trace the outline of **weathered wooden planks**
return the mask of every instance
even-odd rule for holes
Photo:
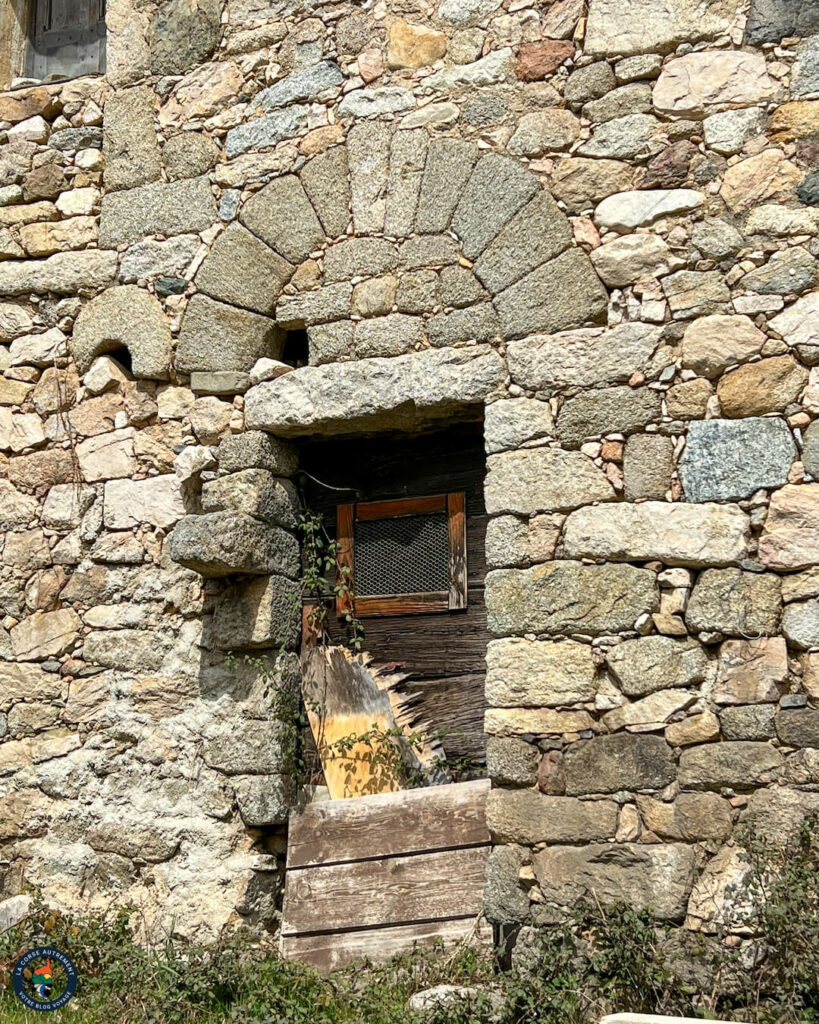
[[[440,679],[410,678],[406,685],[409,692],[421,694],[417,704],[420,713],[434,714],[433,728],[440,731],[440,744],[450,762],[463,758],[469,758],[472,767],[468,770],[482,773],[485,762],[486,736],[484,729],[484,717],[486,708],[485,691],[485,676],[481,673]]]
[[[485,821],[485,802],[490,786],[487,780],[477,781],[354,798],[342,801],[331,800],[308,805],[302,813],[290,817],[287,866],[289,870],[313,865],[343,863],[366,859],[433,851],[462,846],[485,845],[491,841]]]
[[[326,934],[303,936],[287,936],[282,939],[282,952],[285,957],[307,963],[324,971],[339,969],[353,961],[366,958],[375,962],[382,962],[397,954],[411,949],[416,945],[430,945],[436,941],[448,944],[466,941],[491,942],[491,928],[484,920],[468,917],[444,922],[437,922],[380,928],[342,934]]]
[[[475,932],[481,909],[485,870],[490,848],[484,812],[489,782],[479,781],[313,804],[291,818],[282,929],[282,954],[330,970],[362,955],[382,960],[418,942],[459,939]]]
[[[488,847],[470,847],[461,849],[290,870],[288,877],[283,934],[319,932],[327,929],[328,923],[337,930],[441,920],[477,915],[481,908],[481,896],[488,853]]]
[[[399,790],[402,781],[396,767],[403,762],[415,765],[414,753],[405,741],[390,734],[398,727],[389,695],[380,687],[367,667],[341,647],[320,647],[308,644],[301,655],[302,689],[315,744],[321,760],[326,783],[334,799]],[[351,737],[368,736],[375,725],[380,734],[367,742],[351,742]],[[339,743],[350,744],[339,749]]]
[[[483,590],[470,587],[467,611],[450,614],[368,620],[365,626],[364,647],[377,663],[400,662],[413,679],[420,677],[439,678],[470,674],[484,674],[488,638]],[[334,644],[344,642],[346,635],[345,625],[329,615],[326,625]]]

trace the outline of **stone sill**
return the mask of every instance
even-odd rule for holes
[[[96,79],[105,78],[105,73],[95,73],[49,80],[26,79],[19,84],[0,85],[0,98],[7,95],[18,96],[30,90],[44,87],[52,93],[58,91],[68,83],[89,79]]]

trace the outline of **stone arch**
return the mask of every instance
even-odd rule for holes
[[[504,341],[539,332],[552,333],[604,319],[608,296],[587,255],[573,244],[572,226],[535,174],[509,156],[482,150],[473,142],[431,135],[426,129],[396,130],[390,123],[371,121],[353,126],[345,142],[311,158],[296,172],[277,177],[245,201],[237,217],[217,239],[195,277],[198,293],[192,298],[182,324],[176,366],[184,372],[219,369],[247,371],[261,355],[279,356],[283,339],[280,328],[307,328],[311,365],[407,355],[430,350]],[[448,283],[449,302],[430,286],[430,298],[390,302],[389,286],[367,306],[365,281],[428,274]],[[296,381],[276,385],[294,402]]]
[[[97,356],[124,347],[130,354],[134,377],[164,380],[169,376],[172,348],[171,332],[160,303],[155,297],[135,285],[126,285],[108,289],[94,298],[83,307],[77,318],[69,346],[80,374],[85,374]]]

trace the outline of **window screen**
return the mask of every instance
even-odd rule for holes
[[[358,617],[417,614],[464,609],[467,604],[466,541],[465,501],[462,492],[425,497],[341,505],[337,509],[338,562],[351,586],[337,596],[337,611],[340,616],[354,612]]]
[[[355,593],[363,597],[448,591],[450,583],[449,534],[448,517],[445,512],[423,515],[398,516],[390,518],[356,521],[354,534],[355,568]]]

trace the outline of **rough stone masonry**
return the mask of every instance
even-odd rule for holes
[[[745,814],[781,837],[819,804],[819,17],[809,0],[426,0],[306,3],[296,0],[116,0],[108,5],[108,74],[0,93],[0,832],[3,896],[39,885],[51,901],[86,909],[134,902],[147,921],[204,941],[242,921],[275,928],[284,823],[297,794],[267,672],[225,653],[283,648],[275,685],[298,686],[295,505],[296,438],[441,426],[485,405],[487,535],[489,812],[494,842],[484,904],[493,923],[549,917],[592,885],[600,899],[622,898],[705,933],[730,920],[729,884],[743,871],[730,835]],[[297,369],[282,359],[288,329],[307,330],[310,363]]]

